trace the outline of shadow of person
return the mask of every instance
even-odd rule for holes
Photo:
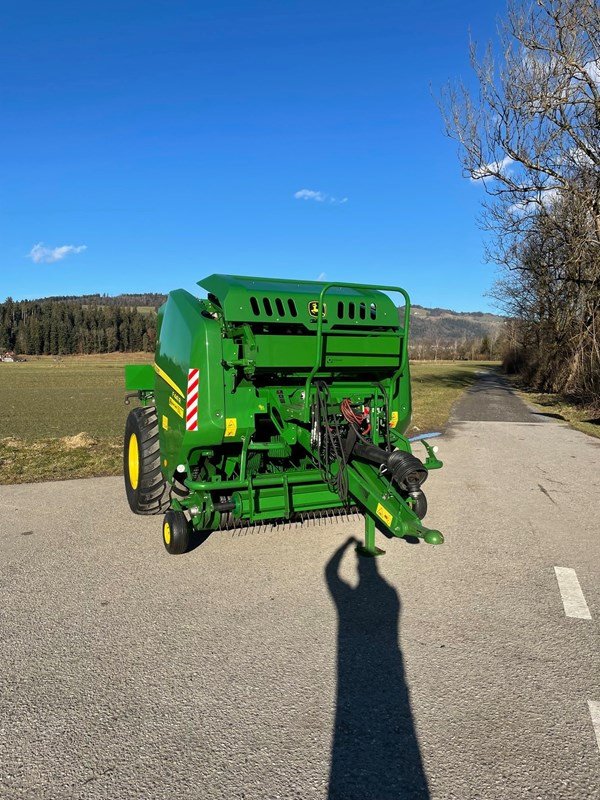
[[[378,572],[377,558],[358,557],[359,583],[354,589],[339,576],[339,569],[345,551],[357,541],[352,536],[337,549],[325,568],[327,585],[338,612],[337,663],[337,701],[333,739],[328,799],[333,800],[386,800],[425,799],[430,797],[411,713],[409,695],[404,675],[403,661],[398,640],[400,600],[396,591]]]

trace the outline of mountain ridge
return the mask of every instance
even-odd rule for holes
[[[60,296],[14,301],[10,298],[0,304],[0,346],[25,352],[34,347],[36,352],[63,351],[70,352],[72,348],[103,352],[105,348],[130,349],[134,347],[152,348],[155,338],[155,313],[167,296],[161,293],[139,292],[114,295],[99,294]],[[458,312],[440,307],[429,308],[416,304],[411,307],[410,349],[412,355],[423,358],[444,353],[458,358],[464,353],[484,351],[494,348],[501,339],[507,318],[486,311]]]

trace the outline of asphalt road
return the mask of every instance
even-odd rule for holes
[[[349,537],[362,534],[359,522],[213,536],[186,556],[168,557],[161,544],[159,519],[130,515],[119,478],[0,487],[0,798],[20,798],[169,798],[307,798],[350,800],[562,798],[570,800],[600,798],[600,753],[588,701],[600,703],[600,443],[553,421],[532,415],[496,377],[486,377],[460,404],[448,434],[438,441],[445,468],[428,479],[429,523],[443,531],[447,542],[440,548],[379,539],[388,552],[382,559],[357,561]],[[575,570],[589,614],[567,618],[554,569],[558,566]]]

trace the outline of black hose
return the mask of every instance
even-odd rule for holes
[[[390,453],[375,445],[357,441],[353,450],[353,454],[370,462],[385,467],[390,474],[392,480],[405,492],[416,491],[428,477],[428,471],[422,462],[411,453],[400,450],[395,450]]]
[[[322,381],[316,381],[315,420],[323,433],[322,444],[323,450],[323,457],[321,457],[321,448],[317,446],[317,457],[318,465],[331,491],[335,491],[343,502],[347,501],[348,493],[348,483],[346,469],[346,458],[344,444],[337,416],[330,417],[329,410],[329,389],[326,383]],[[332,475],[331,466],[332,461],[338,462],[338,470],[336,475]]]

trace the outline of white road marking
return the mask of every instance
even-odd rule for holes
[[[563,567],[554,567],[559,587],[566,616],[575,618],[586,619],[591,619],[591,615],[574,569]]]
[[[588,704],[599,750],[600,750],[600,702],[588,700]]]

